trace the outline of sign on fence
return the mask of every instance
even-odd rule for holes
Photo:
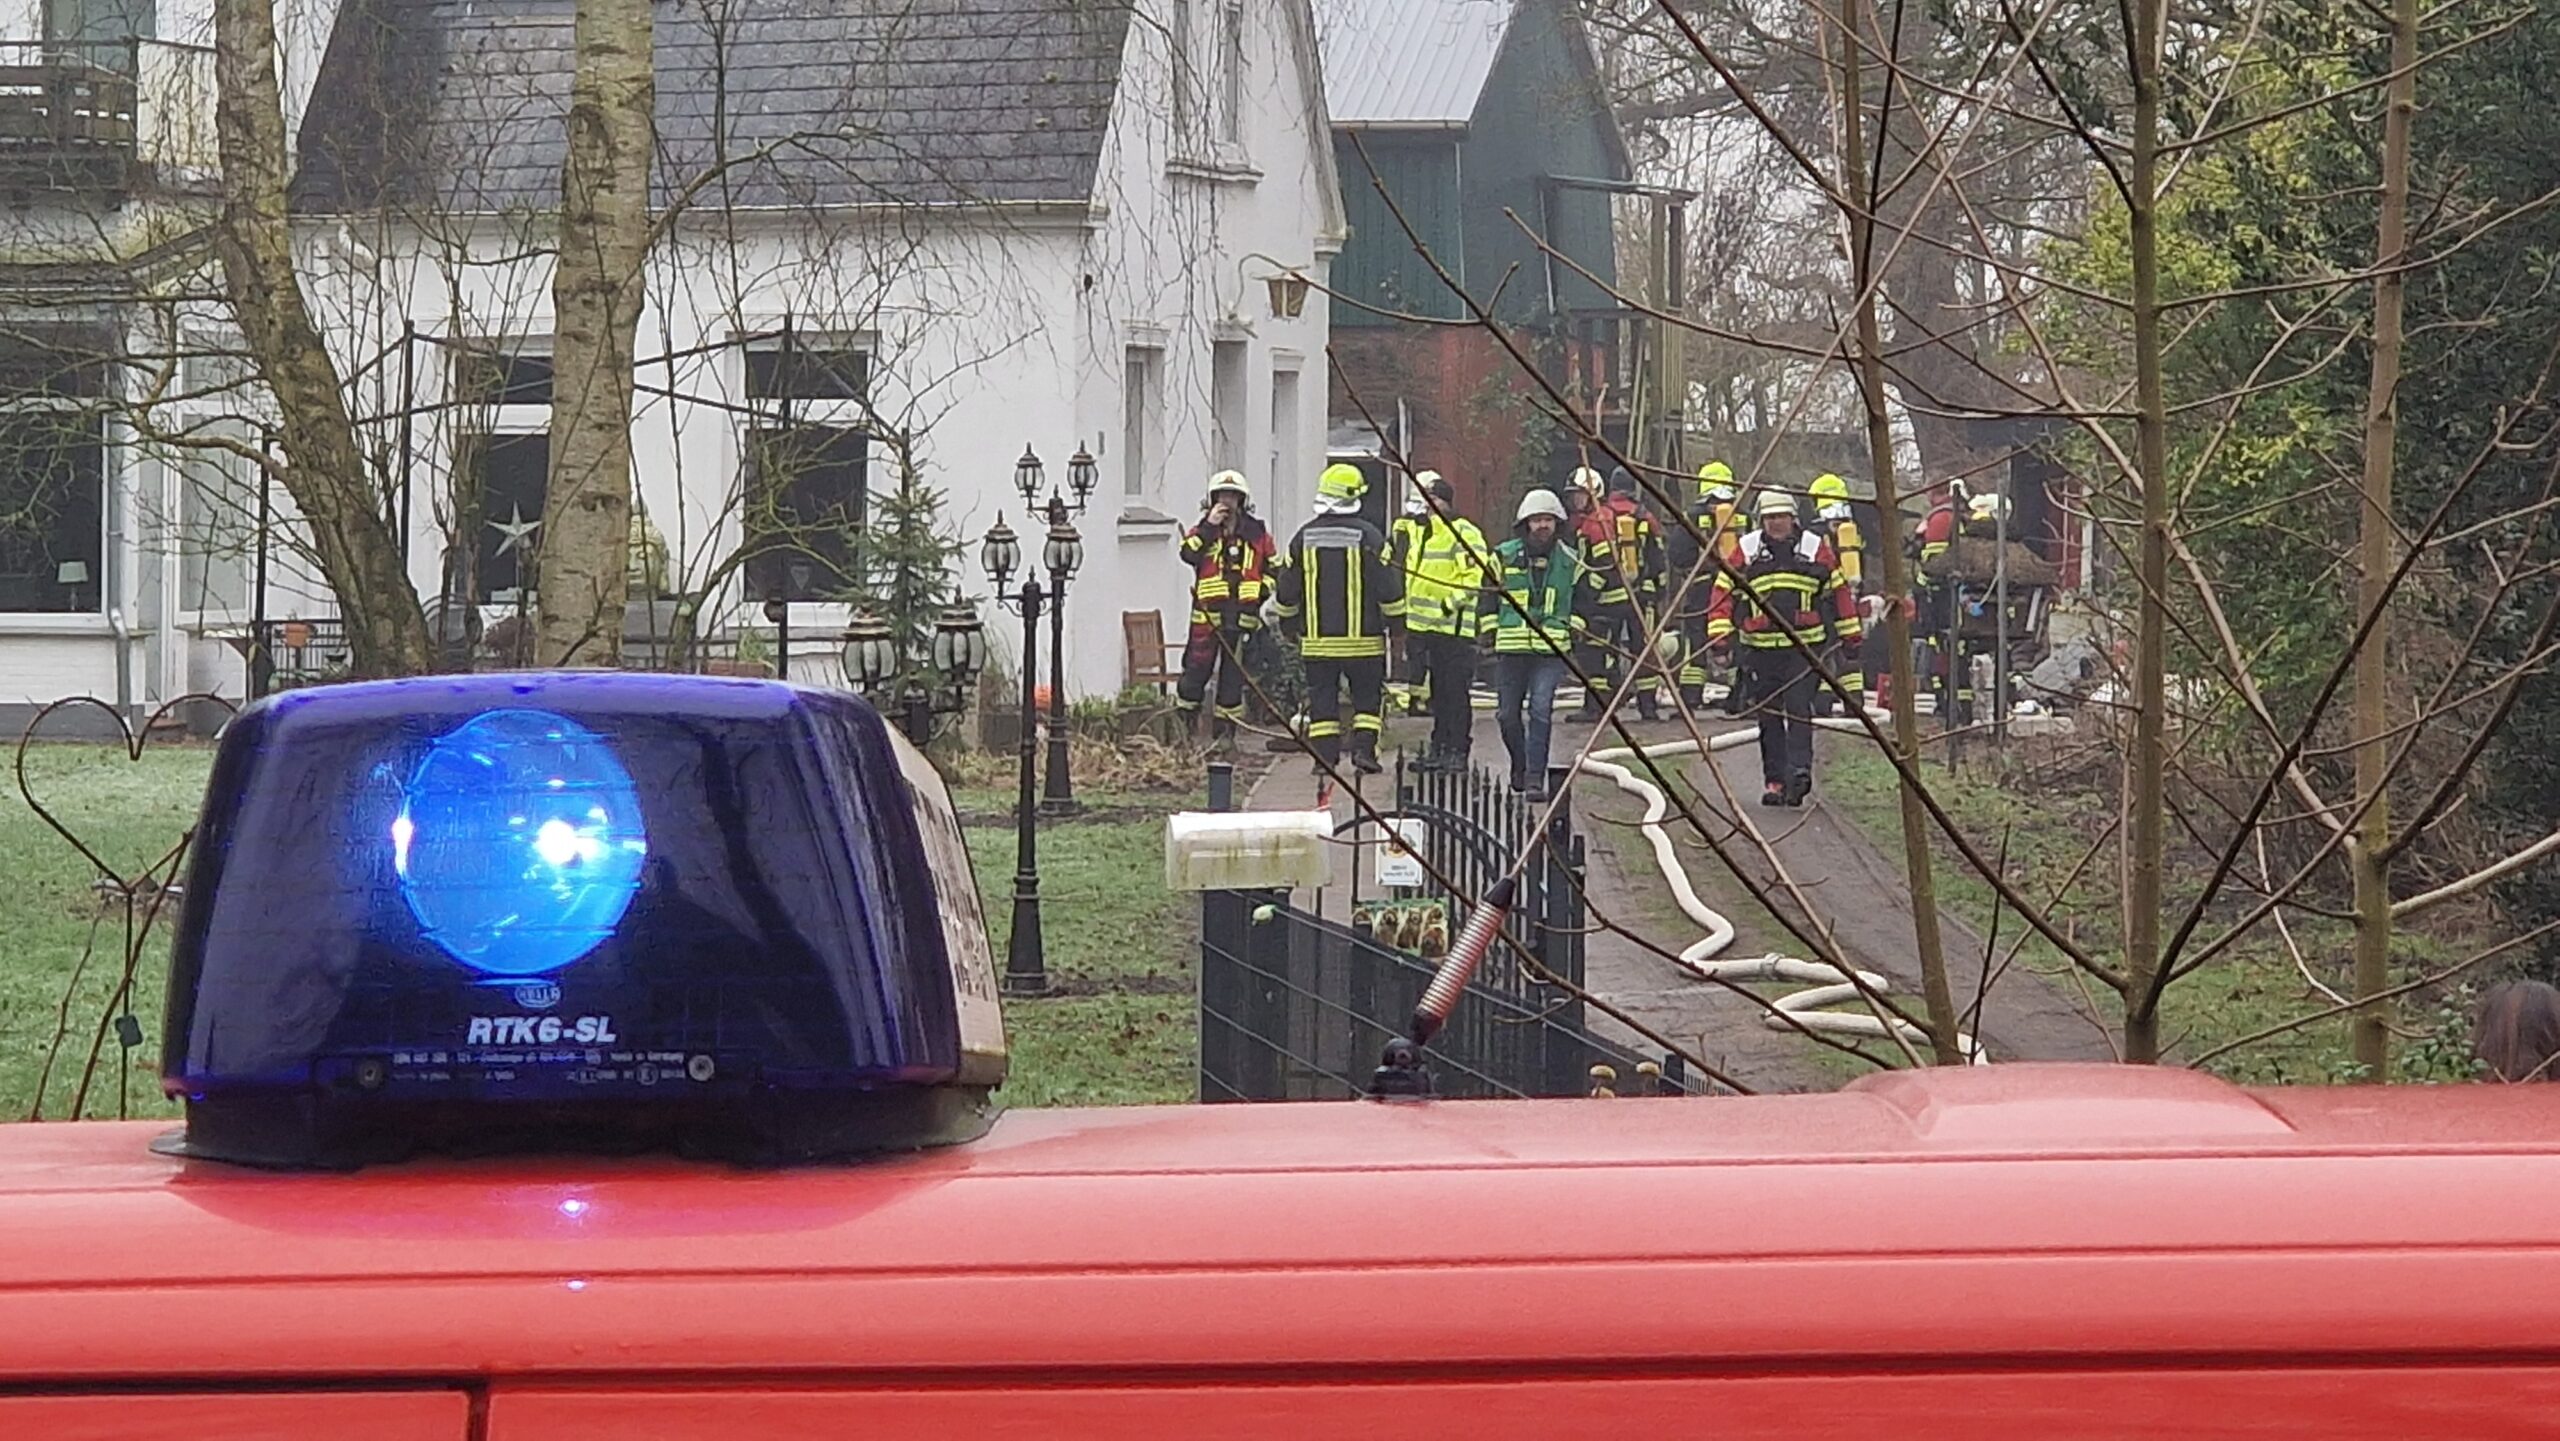
[[[1427,838],[1428,824],[1420,818],[1398,818],[1390,823],[1391,834],[1374,849],[1376,882],[1380,887],[1418,889],[1425,884],[1427,877],[1420,851]]]

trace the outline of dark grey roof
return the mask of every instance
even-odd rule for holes
[[[1129,0],[661,0],[656,9],[658,147],[656,186],[661,198],[727,162],[725,199],[735,205],[957,204],[1087,200],[1092,192],[1130,18]],[[467,213],[550,208],[557,200],[572,63],[571,0],[346,0],[302,124],[295,208],[320,212],[385,205]],[[715,185],[702,198],[718,205],[725,193]]]

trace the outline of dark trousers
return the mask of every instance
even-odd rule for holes
[[[1417,680],[1428,688],[1432,723],[1430,747],[1431,754],[1463,758],[1469,753],[1472,718],[1470,696],[1475,666],[1475,645],[1471,639],[1459,635],[1416,631],[1406,635],[1407,654],[1414,659]]]
[[[1622,682],[1635,688],[1640,713],[1650,713],[1656,705],[1651,658],[1640,651],[1644,633],[1643,619],[1632,600],[1604,605],[1592,617],[1577,658],[1586,678],[1587,694],[1603,704]]]
[[[1217,718],[1231,722],[1241,717],[1245,686],[1245,670],[1242,653],[1247,636],[1241,631],[1229,637],[1213,625],[1193,625],[1187,638],[1182,671],[1176,682],[1177,706],[1195,716],[1208,696],[1214,675]]]
[[[1812,771],[1812,703],[1820,680],[1802,655],[1793,646],[1782,649],[1744,648],[1740,665],[1748,672],[1752,697],[1749,714],[1756,716],[1764,782],[1782,784],[1801,778],[1809,782]]]
[[[1347,687],[1353,712],[1349,725],[1356,754],[1375,755],[1383,724],[1383,695],[1387,661],[1382,656],[1344,659],[1308,657],[1303,661],[1307,688],[1308,740],[1315,759],[1329,766],[1341,758],[1345,724],[1342,718],[1342,693]]]
[[[1555,693],[1567,670],[1563,658],[1546,653],[1514,653],[1495,656],[1496,719],[1509,758],[1511,779],[1514,785],[1544,787],[1547,772]]]
[[[1681,700],[1693,706],[1699,703],[1707,680],[1710,657],[1705,635],[1706,617],[1702,612],[1681,617],[1680,630],[1683,644],[1681,662],[1677,674],[1677,684]]]

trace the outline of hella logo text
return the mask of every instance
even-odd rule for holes
[[[550,1016],[514,1016],[474,1017],[469,1021],[465,1045],[546,1045],[563,1043],[602,1044],[618,1041],[611,1017],[590,1015],[573,1018]]]

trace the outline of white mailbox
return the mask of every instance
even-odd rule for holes
[[[1293,812],[1183,812],[1168,816],[1166,834],[1166,885],[1175,891],[1320,887],[1330,880],[1334,823],[1329,811]]]

